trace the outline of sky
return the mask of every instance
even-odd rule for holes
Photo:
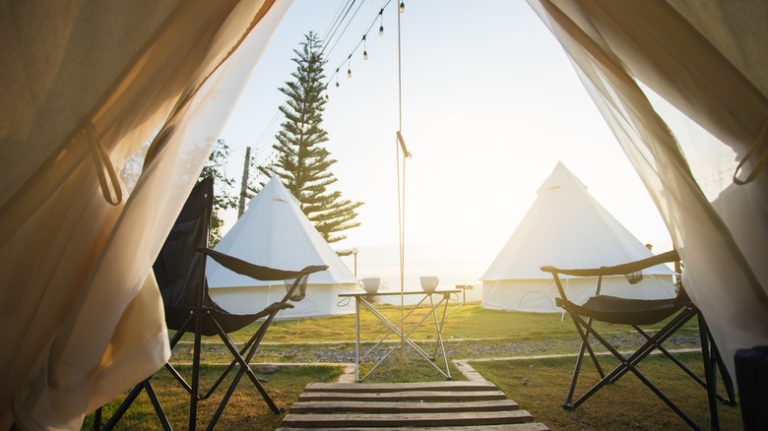
[[[670,238],[648,194],[581,83],[559,43],[524,1],[486,0],[471,2],[455,0],[406,1],[406,11],[401,15],[403,134],[413,157],[407,161],[406,194],[406,287],[417,284],[419,275],[438,275],[445,286],[475,283],[491,263],[535,199],[537,188],[560,160],[588,187],[590,193],[643,243],[653,243],[655,252],[671,249]],[[338,89],[332,81],[323,124],[330,137],[327,147],[337,161],[333,169],[344,197],[365,203],[359,210],[360,227],[347,231],[348,239],[332,245],[334,249],[358,248],[358,276],[380,276],[391,286],[398,285],[398,253],[395,133],[397,126],[397,2],[393,1],[383,12],[384,36],[378,36],[378,20],[367,38],[368,61],[362,59],[362,49],[356,52],[349,63],[352,79],[341,73]],[[251,78],[221,135],[232,149],[228,171],[239,183],[246,146],[252,146],[258,161],[269,156],[278,124],[272,120],[285,98],[277,89],[288,79],[295,66],[291,59],[308,30],[325,35],[344,0],[294,0]],[[344,62],[386,0],[357,0],[349,15],[362,5],[337,43],[335,36],[326,53],[328,76],[339,64],[346,71]],[[226,230],[236,217],[229,213]],[[343,260],[352,268],[352,257]]]

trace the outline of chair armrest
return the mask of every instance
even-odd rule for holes
[[[299,271],[289,271],[260,266],[210,249],[200,247],[197,251],[207,255],[226,268],[236,273],[260,280],[267,281],[274,281],[298,278],[317,272],[326,270],[328,266],[308,266]]]
[[[576,276],[593,276],[616,275],[623,275],[640,271],[646,268],[665,263],[679,261],[680,257],[676,250],[673,250],[668,252],[637,261],[613,266],[596,268],[580,269],[562,269],[552,266],[543,266],[540,268],[542,271],[554,274],[560,274]]]

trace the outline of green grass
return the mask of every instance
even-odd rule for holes
[[[545,423],[553,429],[680,429],[686,426],[633,376],[627,376],[618,383],[604,389],[575,412],[566,413],[561,408],[575,359],[554,359],[474,363],[475,367],[534,415],[535,419]],[[520,313],[486,310],[475,304],[463,306],[450,305],[443,330],[450,359],[519,356],[560,353],[575,353],[580,345],[572,321],[557,314]],[[355,315],[274,322],[252,362],[354,362]],[[282,417],[270,414],[250,382],[243,379],[217,429],[273,429]],[[693,411],[697,421],[707,424],[704,391],[690,384],[670,362],[655,358],[643,366],[656,382],[687,410]],[[281,407],[290,405],[308,382],[334,382],[342,371],[337,367],[309,366],[283,369],[270,377],[267,389]],[[365,383],[429,381],[439,381],[445,378],[411,350],[407,348],[404,363],[399,362],[396,351]],[[162,369],[152,380],[175,428],[186,429],[188,395]],[[230,362],[231,357],[217,337],[204,337],[203,387],[207,387],[223,368],[217,364]],[[143,395],[122,421],[119,429],[159,429],[147,396]],[[596,328],[621,349],[632,350],[643,340],[622,325],[596,324]],[[364,312],[361,317],[361,332],[366,350],[387,330],[373,315]],[[669,348],[698,347],[697,323],[693,320],[664,345]],[[192,348],[192,337],[187,334],[174,351],[171,359],[188,375]],[[738,409],[722,407],[723,429],[735,429],[740,427]],[[207,423],[220,399],[222,392],[201,404],[201,423]],[[430,341],[435,339],[427,321],[412,334],[412,338]],[[254,324],[234,333],[233,338],[240,343],[248,339],[258,326]],[[394,322],[399,318],[399,308],[384,306],[382,311]],[[684,355],[693,368],[702,368],[697,355]],[[409,319],[412,325],[428,312],[422,307]],[[594,372],[587,367],[581,390],[585,389]],[[109,417],[118,404],[118,399],[107,406],[105,417]],[[451,372],[455,380],[463,380],[463,376],[451,364]],[[431,354],[431,343],[420,343],[425,350]],[[657,410],[651,420],[642,413]],[[91,425],[91,417],[86,420],[85,429]],[[373,363],[362,366],[364,373]],[[652,329],[662,326],[663,322],[648,328]],[[528,379],[528,385],[521,384],[522,379]],[[397,341],[391,334],[388,340]]]
[[[686,423],[675,414],[630,372],[617,382],[601,389],[572,413],[562,409],[576,358],[559,358],[554,359],[470,363],[474,368],[491,381],[532,414],[535,421],[544,423],[553,430],[649,430],[688,429]],[[656,356],[646,358],[638,368],[668,396],[704,428],[708,429],[709,422],[706,392],[666,358]],[[719,404],[720,425],[723,430],[742,429],[739,408]],[[597,379],[598,375],[591,363],[585,362],[575,396],[584,393]],[[688,353],[676,355],[690,368],[699,375],[703,374],[700,353]],[[614,366],[616,362],[607,358],[603,362],[601,357],[601,363]]]
[[[423,358],[412,349],[407,346],[401,362],[397,350],[393,351],[389,357],[365,380],[365,383],[417,382],[434,381],[444,381],[446,378]],[[449,369],[453,380],[467,380],[449,360]],[[374,363],[366,363],[361,366],[361,377],[371,369]],[[440,368],[444,371],[444,364],[442,357],[438,356],[437,363]],[[433,352],[428,345],[421,345],[422,349],[429,354]]]
[[[535,313],[513,312],[483,309],[477,304],[470,304],[463,306],[450,304],[442,333],[445,339],[485,338],[502,339],[523,342],[538,341],[542,339],[553,340],[573,340],[575,330],[572,323],[567,316],[562,321],[560,313]],[[350,315],[321,318],[284,320],[273,322],[265,338],[264,342],[283,343],[309,343],[346,341],[355,342],[355,315]],[[361,315],[361,339],[375,341],[385,328],[380,321],[370,313],[363,311]],[[434,324],[430,317],[411,336],[416,339],[434,339]],[[244,342],[254,333],[259,324],[254,323],[230,335],[238,342]],[[627,332],[627,326],[597,323],[595,327],[600,333],[619,332]],[[399,321],[400,312],[398,307],[390,306],[381,306],[382,313],[394,322]],[[415,323],[428,312],[428,308],[420,307],[405,324]],[[682,330],[692,332],[696,330],[696,324],[693,320]],[[661,322],[648,328],[659,328],[667,322]],[[184,342],[191,342],[191,336],[185,335]]]
[[[271,413],[253,385],[244,377],[239,384],[216,427],[222,430],[265,430],[274,429],[282,419],[283,415],[275,415]],[[269,381],[264,385],[278,407],[286,407],[295,401],[302,390],[309,382],[334,382],[342,371],[337,367],[306,366],[282,368],[277,372],[268,376]],[[186,429],[188,424],[188,410],[189,394],[166,372],[162,370],[152,378],[152,384],[174,429]],[[117,430],[156,430],[161,428],[148,397],[143,391],[134,404],[118,424]],[[209,399],[199,403],[198,428],[204,429],[217,407],[232,378],[228,378],[225,382],[226,386],[220,387]],[[202,366],[201,371],[201,388],[208,388],[223,371],[223,367]],[[104,421],[112,415],[124,398],[120,397],[104,407]],[[83,430],[93,429],[93,415],[89,415],[85,420]],[[190,367],[179,367],[179,371],[186,376],[190,376]]]

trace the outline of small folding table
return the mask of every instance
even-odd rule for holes
[[[420,300],[414,305],[403,305],[409,309],[403,316],[404,322],[420,305],[427,303],[429,311],[416,324],[401,332],[398,322],[393,322],[386,317],[373,300],[378,297],[393,296],[400,296],[401,292],[379,292],[372,294],[361,292],[338,294],[343,298],[354,298],[356,314],[356,349],[355,353],[356,367],[356,382],[363,382],[392,352],[400,347],[399,345],[390,348],[373,366],[364,376],[360,376],[360,364],[380,347],[391,334],[395,334],[398,338],[402,337],[403,343],[409,345],[416,353],[430,364],[448,380],[452,379],[450,372],[442,334],[442,330],[451,294],[459,293],[458,288],[450,290],[436,290],[431,292],[419,291],[408,291],[401,293],[407,297],[421,296]],[[360,318],[361,308],[366,309],[383,323],[387,329],[377,342],[365,352],[361,352],[360,325]],[[436,339],[434,349],[431,356],[409,337],[430,317],[434,325]],[[442,360],[438,365],[438,352]]]

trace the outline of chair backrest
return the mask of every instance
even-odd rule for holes
[[[163,299],[166,310],[173,309],[193,310],[208,304],[209,301],[205,284],[205,256],[196,250],[207,245],[213,201],[213,179],[209,176],[195,186],[175,222],[153,266],[155,274]],[[172,330],[177,322],[167,321]],[[166,313],[167,320],[170,314]]]

